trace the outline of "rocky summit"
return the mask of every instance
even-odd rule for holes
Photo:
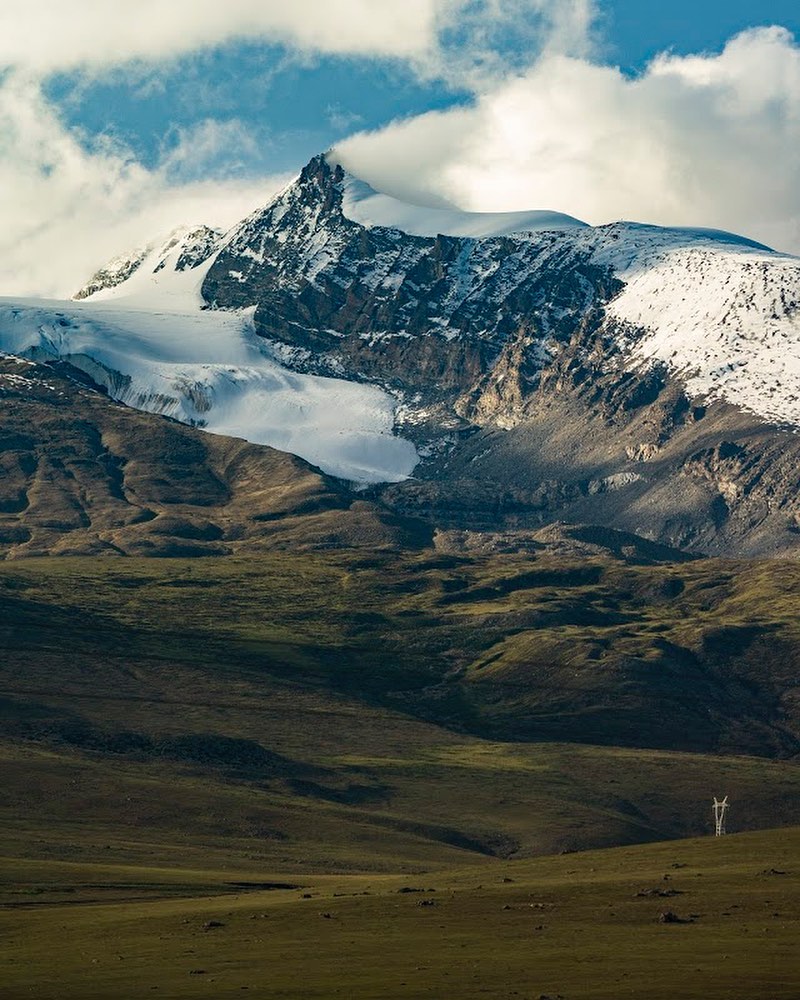
[[[534,528],[555,520],[603,523],[692,551],[747,554],[794,550],[797,546],[798,442],[793,428],[800,417],[785,349],[796,352],[800,323],[800,261],[725,233],[673,230],[624,223],[595,228],[552,215],[537,229],[523,216],[520,231],[477,237],[434,232],[440,222],[454,231],[469,229],[470,215],[417,209],[414,235],[370,220],[362,207],[377,197],[333,162],[318,156],[274,202],[236,228],[210,266],[201,290],[205,301],[216,308],[255,307],[255,331],[278,347],[285,362],[302,370],[376,382],[398,395],[398,431],[414,439],[423,457],[413,477],[382,492],[396,508],[424,514],[442,527],[484,530]],[[408,223],[408,212],[396,204],[393,213]],[[479,228],[491,231],[492,216]]]

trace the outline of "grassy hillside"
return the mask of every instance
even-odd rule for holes
[[[173,557],[218,556],[288,547],[297,550],[338,547],[377,549],[427,544],[432,531],[420,522],[391,514],[379,505],[369,503],[296,456],[210,433],[113,403],[80,372],[63,362],[41,365],[8,356],[0,356],[0,558],[58,555]]]
[[[0,979],[3,998],[106,999],[111,996],[414,997],[713,998],[795,998],[800,990],[796,943],[799,778],[797,680],[799,567],[782,563],[664,562],[635,555],[572,557],[545,550],[526,554],[286,552],[222,559],[40,559],[0,563]],[[717,840],[710,836],[712,795],[730,795],[732,831],[758,831]],[[668,909],[680,922],[658,922]]]
[[[547,740],[790,757],[800,752],[800,722],[795,665],[800,647],[800,566],[794,563],[698,561],[681,564],[631,565],[607,559],[571,560],[548,555],[458,556],[431,553],[351,553],[271,553],[258,557],[217,560],[39,560],[0,564],[0,642],[7,651],[0,678],[11,695],[19,682],[27,692],[138,691],[137,670],[158,668],[166,689],[176,685],[174,670],[189,667],[216,684],[248,682],[263,690],[277,683],[353,696],[363,703],[382,704],[451,728],[500,739]]]
[[[642,567],[607,561],[569,562],[550,557],[456,558],[444,555],[271,554],[262,558],[217,560],[33,560],[0,565],[0,713],[6,794],[0,808],[7,854],[30,857],[95,858],[99,850],[138,864],[152,859],[150,842],[174,845],[164,865],[187,852],[209,852],[293,870],[398,870],[683,836],[708,831],[710,796],[727,792],[735,803],[734,830],[794,822],[800,772],[794,753],[793,651],[796,647],[796,567],[699,563]],[[745,627],[762,638],[738,645],[729,638]],[[669,660],[665,648],[683,650]]]
[[[17,866],[0,880],[0,961],[4,996],[96,1000],[116,996],[326,998],[460,997],[562,997],[571,1000],[619,1000],[623,998],[749,1000],[754,997],[794,1000],[800,992],[800,964],[797,957],[800,829],[677,842],[515,862],[497,860],[466,869],[448,868],[424,876],[286,875],[260,866],[219,868],[208,858],[206,866],[161,867],[55,861]]]

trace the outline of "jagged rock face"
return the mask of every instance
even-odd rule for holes
[[[215,250],[223,234],[219,231],[206,226],[201,226],[187,231],[178,231],[172,235],[159,251],[159,259],[153,270],[154,274],[166,266],[172,252],[176,250],[174,267],[175,271],[180,272],[195,268],[204,262]]]
[[[395,509],[433,518],[441,530],[533,531],[556,521],[605,525],[690,552],[724,555],[796,554],[800,549],[800,435],[788,428],[778,428],[724,401],[690,402],[682,382],[659,365],[637,372],[625,371],[604,326],[591,339],[577,334],[572,343],[544,367],[531,374],[523,342],[511,339],[494,369],[465,404],[464,412],[481,425],[460,433],[452,449],[430,457],[414,479],[385,488],[382,496]]]
[[[556,521],[605,525],[687,551],[720,555],[796,554],[800,549],[800,436],[771,426],[723,402],[692,407],[676,382],[664,376],[655,399],[647,403],[647,390],[656,391],[658,379],[631,379],[620,385],[617,375],[580,367],[571,372],[547,371],[512,427],[487,426],[462,434],[447,453],[431,456],[413,479],[384,488],[382,499],[399,511],[430,517],[440,529],[484,532],[533,531]]]
[[[660,309],[656,288],[637,316],[617,274],[649,268],[663,271],[665,286],[675,298],[695,270],[709,283],[726,265],[724,255],[700,236],[690,253],[680,248],[682,234],[626,225],[482,238],[412,236],[395,229],[364,226],[347,217],[343,201],[346,179],[342,170],[318,156],[281,196],[234,231],[209,271],[202,292],[208,302],[220,307],[256,306],[256,331],[280,347],[282,359],[299,368],[369,379],[402,392],[402,432],[415,437],[426,457],[412,480],[385,488],[381,496],[402,512],[422,514],[447,530],[535,530],[556,520],[605,524],[692,551],[719,553],[792,552],[798,548],[800,449],[795,436],[724,402],[690,399],[685,379],[656,357],[631,361],[651,333],[640,316]],[[744,246],[730,267],[761,273],[759,291],[774,300],[769,319],[786,323],[796,312],[797,263],[787,258],[751,263]],[[724,326],[753,324],[753,295],[735,288]]]
[[[346,217],[343,210],[343,171],[319,156],[307,166],[296,183],[262,212],[253,215],[234,233],[208,272],[201,292],[208,303],[227,308],[256,305],[255,326],[260,335],[305,352],[301,359],[308,368],[378,379],[384,384],[438,398],[443,392],[455,398],[472,389],[494,364],[509,338],[526,331],[528,353],[545,357],[559,342],[567,341],[596,304],[608,300],[620,287],[608,267],[591,263],[588,249],[556,232],[481,239],[412,236],[391,228],[367,228]]]

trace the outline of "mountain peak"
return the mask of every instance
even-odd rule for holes
[[[329,160],[329,154],[323,153],[317,155],[310,160],[302,170],[298,178],[288,190],[295,188],[305,196],[321,203],[322,210],[326,212],[334,211],[341,208],[341,184],[345,176],[345,171],[341,166]]]
[[[103,299],[140,292],[152,284],[160,273],[169,274],[192,271],[208,260],[219,247],[223,233],[206,225],[178,227],[166,236],[115,258],[97,271],[72,298],[78,301],[96,297]]]

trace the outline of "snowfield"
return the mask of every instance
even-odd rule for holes
[[[250,313],[201,310],[199,292],[206,266],[178,273],[169,264],[153,276],[150,258],[119,288],[107,289],[82,302],[0,299],[0,352],[38,359],[64,357],[108,388],[111,397],[131,406],[204,427],[208,431],[237,437],[299,455],[327,473],[360,484],[399,481],[409,476],[419,459],[413,444],[393,434],[396,400],[378,388],[343,380],[292,373],[269,355],[269,346],[253,334]]]
[[[607,308],[607,316],[629,327],[631,334],[626,346],[630,368],[661,362],[683,380],[690,398],[723,400],[773,422],[800,426],[800,258],[781,254],[729,234],[671,230],[623,224],[609,228],[614,238],[595,252],[595,260],[609,263],[626,286]]]

